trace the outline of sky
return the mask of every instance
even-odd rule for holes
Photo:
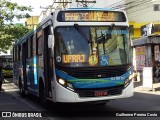
[[[40,15],[41,11],[46,9],[39,8],[41,7],[40,6],[42,7],[46,7],[50,5],[52,5],[55,0],[9,0],[9,1],[18,3],[20,5],[28,6],[32,6],[34,8],[32,13],[30,14],[33,15]],[[107,7],[107,4],[112,3],[112,4],[118,2],[119,1],[123,1],[121,0],[110,0],[112,1],[106,0],[95,0],[97,1],[96,5],[97,4],[96,6],[98,7],[102,7],[102,4],[105,3],[103,7]]]
[[[36,15],[34,16],[39,15],[40,15],[41,11],[46,9],[39,8],[41,7],[40,6],[45,8],[46,7],[54,3],[52,2],[55,0],[10,0],[11,2],[15,2],[19,4],[19,5],[28,6],[32,6],[33,10],[32,9],[31,15]]]
[[[38,16],[42,13],[41,12],[45,10],[46,9],[42,9],[48,7],[50,5],[52,5],[55,0],[9,0],[9,1],[18,3],[18,5],[28,6],[32,6],[33,9],[31,13],[28,13],[32,16]],[[111,4],[121,1],[124,1],[122,0],[96,0],[97,3],[92,5],[94,5],[94,7],[106,7]],[[15,18],[14,23],[24,23],[25,21],[25,19],[19,21],[18,22]],[[78,5],[76,4],[73,5],[74,7]],[[39,7],[41,6],[42,8]]]
[[[32,6],[33,9],[31,10],[33,11],[28,13],[32,16],[39,16],[43,10],[46,10],[41,8],[40,7],[40,6],[44,8],[45,8],[50,5],[54,3],[52,2],[55,0],[10,0],[8,1],[15,2],[19,5],[28,6]],[[17,23],[24,23],[25,19],[18,21],[15,19],[14,22]]]

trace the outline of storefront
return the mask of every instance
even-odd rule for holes
[[[153,67],[155,63],[158,64],[160,63],[160,35],[150,35],[152,36],[148,36],[140,38],[136,40],[132,40],[131,43],[131,45],[133,49],[133,62],[134,70],[138,73],[139,73],[140,77],[141,75],[142,77],[143,67]]]

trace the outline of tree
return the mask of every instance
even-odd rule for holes
[[[22,25],[17,26],[12,23],[14,18],[19,19],[17,20],[24,18],[30,17],[28,13],[26,12],[31,11],[31,6],[27,7],[28,6],[20,6],[16,3],[13,3],[7,0],[0,0],[0,9],[1,7],[0,12],[0,51],[4,51],[3,52],[7,50],[12,44],[12,43],[21,37],[29,31],[30,30]]]

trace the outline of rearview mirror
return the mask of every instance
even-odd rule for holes
[[[54,41],[55,43],[54,36],[55,35],[48,35],[48,48],[53,48],[54,46]]]

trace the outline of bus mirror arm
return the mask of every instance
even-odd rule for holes
[[[54,42],[55,42],[53,33],[52,35],[48,35],[48,48],[53,48],[54,46]]]

